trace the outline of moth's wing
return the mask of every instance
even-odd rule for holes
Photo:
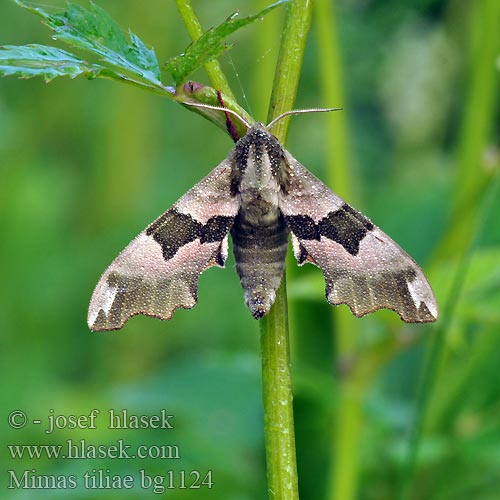
[[[239,204],[237,197],[231,194],[231,168],[229,161],[225,160],[174,204],[171,208],[144,230],[123,250],[102,275],[92,295],[88,313],[88,323],[91,330],[96,331],[120,329],[132,315],[142,314],[165,320],[170,318],[177,308],[192,308],[197,303],[198,276],[210,266],[224,267],[228,249],[228,234],[238,210]]]
[[[286,152],[287,160],[291,169],[290,183],[286,194],[281,195],[280,208],[292,233],[294,253],[300,265],[308,261],[321,268],[325,278],[327,300],[332,304],[347,304],[353,313],[359,317],[382,308],[395,310],[405,322],[431,322],[437,320],[438,308],[432,289],[418,264],[391,239],[362,214],[347,204],[290,155]]]

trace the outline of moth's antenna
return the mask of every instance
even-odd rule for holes
[[[291,110],[283,113],[278,116],[271,121],[266,127],[269,130],[279,121],[286,116],[298,114],[316,112],[328,112],[340,110],[344,108],[310,108],[306,109]]]
[[[210,109],[221,111],[225,113],[229,113],[235,116],[248,128],[252,127],[251,126],[246,120],[235,111],[221,106],[216,106],[202,103],[192,102],[186,102],[182,104],[184,104],[195,107]]]

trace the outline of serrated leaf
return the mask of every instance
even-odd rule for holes
[[[89,10],[76,4],[69,3],[66,12],[52,15],[40,8],[20,0],[15,0],[18,5],[42,17],[43,23],[54,31],[53,39],[61,40],[75,47],[88,50],[98,55],[100,59],[127,72],[137,75],[155,85],[163,87],[160,81],[160,71],[157,58],[153,49],[148,49],[142,41],[130,31],[131,44],[129,44],[118,25],[106,11],[91,2]]]
[[[231,45],[223,44],[222,40],[237,30],[263,17],[280,5],[288,2],[288,0],[279,0],[279,1],[267,7],[258,13],[254,15],[243,18],[239,18],[237,12],[228,18],[220,25],[207,31],[197,40],[189,45],[184,53],[171,59],[166,63],[165,68],[172,76],[177,86],[184,83],[189,75],[207,62],[217,57],[223,52],[228,49]]]
[[[131,39],[133,52],[132,51],[133,58],[137,61],[139,65],[145,68],[149,68],[154,75],[159,80],[161,76],[160,72],[159,65],[156,55],[153,49],[148,49],[141,39],[131,31],[129,31],[129,35]]]
[[[33,44],[24,46],[6,46],[0,47],[0,76],[16,76],[22,78],[29,78],[41,76],[48,82],[57,77],[66,76],[73,78],[83,74],[90,76],[98,72],[100,68],[94,65],[91,65],[72,54],[63,50],[42,45]]]

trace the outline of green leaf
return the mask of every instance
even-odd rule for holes
[[[231,46],[221,42],[223,39],[237,30],[263,17],[278,6],[288,2],[288,0],[279,0],[264,9],[255,15],[243,18],[239,18],[237,12],[228,18],[220,25],[207,31],[197,40],[189,45],[184,53],[171,59],[166,63],[165,68],[172,76],[176,84],[179,85],[185,82],[189,74],[201,67],[205,63],[217,57]]]
[[[22,78],[31,78],[37,76],[43,76],[47,83],[57,77],[66,76],[73,78],[83,74],[89,77],[96,76],[100,68],[99,66],[91,65],[72,54],[63,50],[46,46],[33,44],[24,46],[6,46],[0,47],[0,76],[9,76],[13,75]]]
[[[88,10],[76,4],[69,3],[66,12],[52,15],[40,8],[20,0],[15,0],[18,5],[42,17],[43,23],[55,32],[54,39],[60,40],[78,48],[88,50],[98,55],[100,59],[127,72],[137,75],[155,86],[163,87],[160,81],[160,71],[157,58],[153,49],[148,49],[142,41],[130,31],[131,44],[129,44],[118,25],[106,11],[91,2]]]

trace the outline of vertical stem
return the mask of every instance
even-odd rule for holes
[[[269,16],[265,23],[261,23],[259,29],[259,34],[254,43],[254,50],[259,58],[256,62],[252,76],[251,93],[257,97],[252,103],[254,117],[259,121],[265,121],[268,105],[272,90],[273,81],[273,77],[275,70],[275,55],[277,59],[277,41],[282,28],[282,19],[277,16]],[[269,4],[269,0],[257,0],[255,9],[262,10]]]
[[[326,114],[322,118],[326,125],[324,131],[328,179],[329,183],[339,195],[348,199],[352,196],[351,166],[347,119],[348,110],[346,107],[343,80],[341,55],[334,2],[330,0],[316,0],[315,21],[317,29],[318,47],[318,68],[320,76],[320,84],[323,103],[324,107],[345,107],[341,112]]]
[[[485,0],[481,2],[470,2],[468,16],[469,25],[466,42],[471,48],[468,60],[468,72],[470,76],[467,99],[464,105],[464,118],[461,126],[456,175],[456,186],[454,190],[453,212],[450,226],[438,249],[437,256],[446,258],[456,254],[456,249],[465,245],[476,224],[478,202],[490,179],[490,173],[484,166],[484,155],[496,125],[500,76],[495,64],[500,48],[500,2],[496,0]]]
[[[328,498],[332,499],[353,500],[356,496],[359,465],[359,448],[363,419],[361,403],[369,379],[360,367],[355,367],[338,380],[338,399],[331,455],[333,459],[328,490]],[[333,0],[316,0],[315,22],[317,27],[318,47],[318,64],[323,105],[346,107],[344,94],[341,55],[335,9]],[[329,185],[342,196],[352,200],[353,194],[351,178],[352,167],[350,157],[347,117],[347,110],[325,116],[324,143]],[[338,365],[354,357],[360,333],[357,319],[343,306],[333,310],[336,353]]]
[[[176,5],[185,25],[189,35],[193,41],[197,40],[203,33],[203,29],[200,22],[193,9],[190,0],[176,0]],[[236,100],[227,80],[218,61],[214,59],[213,61],[208,61],[204,66],[208,76],[214,88],[221,91],[226,96],[234,100]]]
[[[286,283],[284,274],[280,288],[277,292],[276,300],[268,315],[260,321],[261,333],[263,395],[267,469],[269,499],[289,500],[298,499],[298,481],[296,461],[293,413],[293,400],[291,378]],[[295,100],[306,40],[310,25],[312,4],[309,0],[293,0],[288,7],[281,42],[268,116],[269,120],[281,113],[293,108]],[[273,130],[280,142],[285,143],[288,129],[288,119],[282,119]]]
[[[454,275],[450,293],[441,314],[442,318],[438,328],[434,330],[433,335],[428,342],[428,350],[424,367],[421,376],[419,387],[415,421],[411,432],[408,457],[403,469],[397,499],[405,500],[409,497],[413,480],[415,475],[421,440],[428,425],[428,419],[440,371],[443,367],[443,356],[446,346],[447,334],[454,317],[454,312],[461,294],[467,273],[478,239],[484,229],[485,222],[497,195],[500,185],[500,176],[498,170],[490,183],[478,209],[476,229],[471,233],[468,243],[462,252],[459,263]]]
[[[288,319],[286,285],[284,279],[272,309],[268,315],[261,322],[262,380],[263,387],[264,421],[266,456],[269,499],[298,499],[298,479],[297,472],[293,412],[293,399],[290,366],[290,353],[288,329]]]
[[[268,122],[280,114],[293,108],[295,102],[306,41],[311,21],[312,1],[308,0],[292,0],[287,10],[280,48],[268,115]],[[286,143],[289,122],[289,118],[283,118],[273,129],[273,133],[282,143]]]
[[[468,19],[469,25],[466,35],[472,48],[468,62],[470,78],[461,130],[457,161],[458,168],[456,188],[454,192],[454,218],[447,233],[442,240],[435,259],[434,265],[451,256],[461,255],[451,287],[451,291],[441,315],[442,319],[429,341],[427,358],[421,374],[415,419],[411,432],[408,456],[403,468],[397,499],[404,500],[410,497],[412,485],[416,474],[421,441],[428,427],[436,385],[446,353],[447,332],[450,326],[478,235],[483,230],[484,222],[498,189],[499,179],[494,179],[484,166],[483,156],[491,137],[496,117],[495,103],[498,98],[498,72],[494,66],[500,47],[500,3],[496,0],[486,0],[482,2],[471,3]]]

